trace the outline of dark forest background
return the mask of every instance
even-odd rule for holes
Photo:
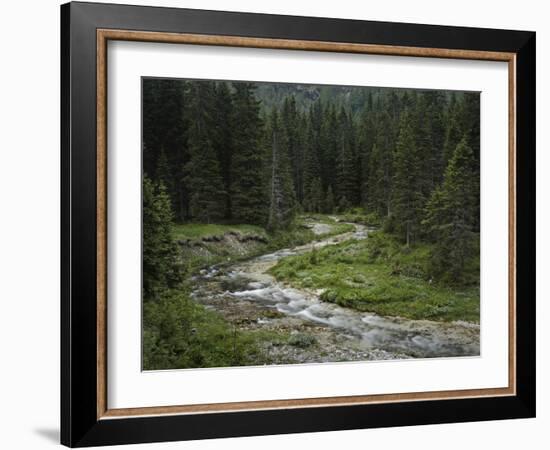
[[[146,178],[167,192],[175,222],[230,223],[258,224],[273,231],[288,228],[297,212],[343,213],[358,207],[371,215],[372,221],[399,235],[407,245],[417,240],[438,241],[440,258],[451,255],[459,270],[472,235],[479,232],[479,150],[480,144],[479,93],[381,88],[165,79],[143,79],[143,169]]]

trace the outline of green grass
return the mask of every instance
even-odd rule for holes
[[[206,237],[221,236],[229,232],[234,232],[246,235],[252,235],[265,236],[266,234],[265,230],[261,227],[252,225],[244,224],[233,225],[219,224],[185,223],[187,224],[177,224],[173,226],[173,235],[176,240],[183,240],[187,239],[194,240],[198,240]]]
[[[270,240],[267,232],[262,227],[245,224],[215,224],[188,223],[184,224],[175,224],[172,229],[175,240],[181,242],[189,241],[186,246],[182,246],[180,254],[182,267],[186,273],[191,274],[206,266],[243,259],[259,254],[269,248],[268,244]],[[243,244],[238,248],[226,242],[211,238],[220,238],[229,233],[245,236],[256,236],[258,240],[248,244]]]
[[[186,290],[166,291],[157,299],[144,302],[143,339],[143,366],[145,370],[154,370],[199,367],[221,367],[249,364],[257,358],[259,349],[255,341],[237,330],[236,326],[227,322],[218,314],[190,300]]]
[[[331,231],[330,232],[319,235],[319,237],[323,238],[337,235],[353,231],[356,229],[353,225],[346,223],[339,223],[337,222],[332,225],[333,227]]]
[[[289,282],[294,286],[312,289],[323,289],[321,300],[335,303],[342,306],[389,316],[399,316],[414,319],[426,319],[444,321],[462,320],[479,323],[479,262],[470,264],[469,285],[451,286],[432,282],[427,271],[430,249],[429,245],[420,245],[407,250],[390,236],[377,232],[364,241],[348,241],[338,245],[326,247],[307,254],[289,257],[280,261],[270,272],[278,279]]]
[[[340,213],[334,216],[339,220],[345,222],[350,222],[360,224],[371,227],[380,227],[383,221],[379,215],[375,213],[366,213],[363,208],[353,208],[345,212]]]
[[[315,222],[323,224],[330,225],[331,229],[329,232],[320,234],[314,236],[314,239],[318,240],[352,231],[356,228],[352,224],[346,223],[342,223],[345,221],[337,221],[330,216],[323,214],[305,214],[297,217],[296,223],[304,227],[309,223]]]
[[[151,300],[144,302],[143,343],[143,370],[155,370],[258,365],[283,363],[288,362],[274,357],[268,348],[287,345],[303,349],[317,345],[315,338],[305,333],[292,334],[285,330],[266,330],[262,329],[244,330],[239,328],[239,324],[226,321],[219,313],[208,309],[190,299],[187,290],[183,285],[180,290],[167,290],[155,301]]]
[[[283,235],[300,235],[302,244],[304,239],[313,240],[317,238],[326,237],[351,231],[353,230],[353,226],[349,224],[337,222],[329,216],[320,214],[308,214],[296,217],[294,224],[287,230],[283,230],[274,234],[270,234],[262,227],[254,225],[244,224],[213,224],[195,223],[175,224],[172,229],[173,235],[176,240],[198,240],[211,237],[222,236],[227,233],[238,233],[242,235],[255,235],[270,238],[279,238]],[[312,221],[331,225],[332,229],[329,233],[325,233],[317,236],[309,232],[305,227],[305,223]],[[298,228],[304,228],[302,232]],[[288,242],[293,242],[291,238]]]
[[[297,217],[290,228],[272,233],[267,232],[263,227],[245,224],[209,224],[195,223],[177,224],[173,226],[173,236],[178,241],[189,241],[190,247],[181,251],[181,263],[186,273],[194,273],[201,268],[215,264],[234,262],[278,250],[282,248],[289,248],[354,230],[353,225],[336,222],[327,216],[323,215],[304,215]],[[244,236],[254,236],[260,238],[237,248],[232,244],[214,238],[220,238],[229,233],[235,233]],[[313,221],[324,223],[332,226],[331,231],[318,236],[305,226],[306,221]]]

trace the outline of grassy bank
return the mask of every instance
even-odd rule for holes
[[[468,282],[460,286],[451,286],[434,282],[429,275],[429,262],[430,246],[426,244],[414,246],[409,249],[403,248],[392,236],[376,231],[368,239],[360,241],[348,241],[338,245],[326,247],[310,253],[286,258],[280,261],[270,272],[277,278],[298,287],[323,290],[321,296],[322,300],[363,311],[390,316],[399,316],[414,319],[425,319],[445,321],[461,320],[479,323],[479,257],[469,262],[467,268]]]
[[[361,208],[352,208],[346,212],[336,215],[337,219],[343,222],[350,222],[364,225],[368,227],[378,227],[382,226],[383,222],[382,218],[378,215],[374,213],[367,213]]]
[[[297,246],[313,241],[348,232],[354,229],[353,225],[337,222],[329,216],[317,214],[318,215],[306,215],[297,217],[293,225],[287,230],[271,233],[261,227],[245,224],[205,224],[197,223],[177,224],[172,227],[173,238],[180,244],[180,253],[182,265],[188,274],[210,265],[237,261],[284,248]],[[326,225],[326,232],[316,235],[312,228],[313,224],[321,224]]]
[[[266,231],[262,227],[245,224],[230,225],[226,224],[214,224],[192,223],[188,223],[184,224],[174,224],[172,231],[175,240],[196,240],[213,237],[220,237],[227,233],[237,233],[244,236],[248,235],[265,236],[267,235]]]
[[[182,288],[176,290],[166,291],[158,301],[144,303],[143,362],[143,370],[156,370],[198,367],[220,367],[250,365],[261,357],[258,343],[254,337],[237,329],[236,325],[226,322],[218,313],[209,310],[191,300],[186,290]]]
[[[352,231],[356,228],[355,227],[341,218],[337,216],[322,214],[304,214],[306,215],[299,216],[297,220],[297,224],[303,227],[312,229],[315,225],[325,225],[331,228],[330,230],[324,231],[315,235],[315,239],[322,239]]]

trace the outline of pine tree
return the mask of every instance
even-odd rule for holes
[[[143,203],[142,207],[143,215],[143,293],[145,300],[155,299],[161,291],[171,287],[181,280],[177,259],[177,248],[172,236],[172,222],[173,218],[170,205],[170,200],[165,188],[162,184],[154,185],[150,178],[143,174]]]
[[[456,148],[446,170],[443,185],[433,193],[426,209],[426,218],[423,224],[427,226],[435,242],[435,248],[432,255],[432,269],[436,275],[441,276],[447,272],[453,281],[460,281],[467,259],[473,255],[473,247],[472,243],[476,224],[478,220],[476,216],[479,185],[476,177],[472,175],[471,167],[475,158],[471,149],[468,144],[468,138],[464,137]]]
[[[187,145],[188,118],[186,104],[186,92],[188,85],[186,81],[147,78],[143,80],[143,170],[151,179],[156,180],[159,173],[159,165],[166,164],[161,173],[166,177],[163,181],[171,198],[175,214],[179,220],[184,220],[187,214],[187,196],[183,179],[183,168],[188,158]]]
[[[461,110],[462,129],[466,135],[468,144],[472,150],[473,156],[471,163],[471,169],[476,179],[479,179],[480,175],[480,93],[464,93],[463,106]],[[476,213],[473,215],[478,219],[480,215],[480,204],[479,189],[476,195]],[[479,231],[479,219],[475,224],[475,228]]]
[[[266,206],[267,200],[264,188],[264,163],[265,159],[261,149],[261,133],[263,126],[259,113],[259,105],[254,95],[255,86],[251,83],[239,83],[235,85],[234,101],[234,147],[231,168],[231,195],[232,217],[236,222],[264,225],[266,221]]]
[[[394,212],[394,219],[398,229],[403,231],[407,246],[409,246],[413,238],[419,231],[420,219],[425,200],[422,188],[425,182],[424,162],[415,141],[412,122],[409,112],[402,115],[399,137],[397,143],[394,162],[393,202]]]
[[[190,111],[194,119],[190,126],[188,143],[190,159],[185,166],[185,181],[189,194],[190,215],[197,220],[209,223],[219,220],[225,216],[226,194],[223,184],[223,180],[216,153],[213,146],[211,131],[213,127],[212,121],[213,95],[213,86],[211,82],[198,82],[192,84],[192,91]]]
[[[303,176],[304,192],[303,206],[306,211],[311,211],[310,206],[312,202],[311,194],[315,191],[312,188],[317,179],[322,187],[321,176],[321,171],[319,149],[319,136],[314,128],[312,116],[310,112],[310,119],[307,124],[307,128],[305,141],[304,172]]]
[[[375,131],[372,116],[372,94],[370,91],[367,102],[364,108],[361,115],[359,136],[358,141],[361,185],[360,186],[360,200],[361,204],[364,208],[368,208],[370,203],[369,192],[371,179],[369,178],[371,173],[370,162],[371,155],[374,142]]]
[[[452,156],[456,147],[462,138],[462,135],[456,115],[451,111],[448,116],[444,142],[443,149],[443,154],[442,156],[444,167],[446,167]]]
[[[174,181],[170,166],[164,149],[161,149],[160,156],[159,155],[156,171],[156,175],[155,179],[164,186],[169,193],[174,191],[174,187],[173,182]]]
[[[210,131],[214,149],[218,160],[225,193],[225,217],[229,219],[231,218],[232,209],[230,192],[232,183],[232,161],[235,143],[234,141],[235,121],[236,123],[233,97],[229,86],[227,82],[220,82],[215,85],[212,124],[213,126]]]
[[[295,214],[296,201],[288,157],[288,153],[280,148],[280,124],[277,112],[278,111],[274,110],[271,119],[271,127],[272,139],[269,190],[269,198],[270,202],[268,222],[268,229],[273,231],[288,227],[291,223]]]
[[[392,210],[393,168],[393,150],[394,144],[391,118],[387,112],[383,112],[376,117],[376,128],[377,132],[371,153],[369,163],[369,185],[370,209],[380,215],[390,217]]]
[[[351,118],[343,108],[339,117],[339,125],[340,139],[337,159],[336,184],[339,202],[345,197],[346,203],[350,206],[355,206],[359,204],[359,176],[360,172],[359,167],[359,162],[355,150],[355,135],[353,123]]]
[[[338,202],[338,207],[337,209],[339,213],[345,213],[350,209],[352,205],[351,204],[348,200],[346,196],[345,195],[341,197]]]
[[[315,178],[309,187],[309,192],[307,193],[308,203],[308,207],[307,211],[315,213],[319,213],[322,212],[324,199],[323,191],[321,182],[320,178]]]
[[[447,161],[444,158],[444,145],[446,136],[445,111],[447,104],[445,94],[441,91],[432,90],[434,91],[427,91],[423,94],[427,97],[428,109],[427,107],[426,119],[430,122],[432,148],[430,154],[430,164],[429,169],[431,174],[430,185],[430,192],[427,192],[428,196],[433,189],[441,184]]]
[[[290,165],[294,191],[298,202],[302,202],[304,197],[303,184],[303,168],[304,164],[303,143],[301,140],[300,125],[302,119],[297,109],[296,104],[295,97],[292,95],[285,98],[280,115],[280,122],[279,145],[281,149],[287,153]]]
[[[334,196],[337,197],[337,191],[335,175],[335,169],[337,166],[337,154],[341,149],[341,145],[338,122],[335,110],[333,104],[329,104],[325,109],[322,123],[321,134],[320,156],[321,168],[321,178],[324,187],[332,186]]]
[[[334,195],[333,194],[332,188],[330,185],[328,188],[326,197],[324,205],[324,211],[326,214],[330,214],[334,213],[335,203]]]
[[[433,124],[427,97],[427,93],[421,93],[416,96],[417,101],[414,107],[412,116],[408,114],[409,118],[413,123],[413,135],[417,157],[420,158],[421,167],[418,174],[421,178],[417,184],[416,182],[416,187],[421,190],[422,195],[428,197],[437,183],[435,173],[437,165],[437,150],[433,138]]]
[[[466,135],[468,144],[472,150],[474,158],[474,161],[479,161],[480,141],[480,93],[464,93],[463,98],[458,111],[458,120],[459,120],[462,132]]]

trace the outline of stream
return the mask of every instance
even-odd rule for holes
[[[281,259],[352,239],[367,239],[369,231],[365,226],[354,224],[356,230],[289,249],[283,249],[231,265],[215,266],[203,270],[195,279],[195,288],[192,295],[197,302],[217,311],[227,320],[240,329],[290,333],[292,344],[262,343],[265,360],[272,364],[377,360],[469,356],[480,355],[479,325],[463,322],[440,322],[389,317],[362,312],[321,301],[318,292],[297,289],[278,281],[266,272]],[[319,234],[328,232],[321,224],[314,224],[312,229]],[[309,345],[305,337],[312,336],[316,345]]]

